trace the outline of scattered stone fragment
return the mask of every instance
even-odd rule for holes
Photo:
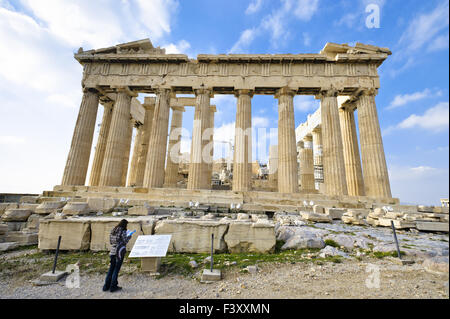
[[[428,272],[440,274],[448,274],[449,272],[449,257],[447,256],[438,256],[434,257],[425,259],[422,265]]]
[[[319,255],[321,258],[325,258],[331,256],[341,256],[345,258],[349,258],[348,254],[345,253],[341,251],[334,247],[330,246],[327,246],[321,250],[319,254]]]
[[[15,209],[9,209],[5,211],[1,218],[3,220],[1,221],[16,222],[22,222],[26,221],[33,212],[32,211],[28,209],[23,209],[17,208]]]

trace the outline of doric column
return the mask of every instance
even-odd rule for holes
[[[232,191],[249,191],[251,188],[252,166],[251,168],[252,152],[252,139],[251,106],[251,102],[253,94],[250,90],[236,90],[237,103],[237,107],[235,127],[235,145],[234,154],[233,177],[233,182]]]
[[[132,93],[128,88],[119,88],[117,91],[117,96],[113,111],[112,119],[105,152],[104,162],[102,167],[99,185],[102,186],[120,186],[122,183],[122,177],[124,158],[126,150],[128,146],[128,137],[130,126],[130,109],[132,96],[137,96],[137,94]]]
[[[183,112],[185,111],[184,107],[172,107],[172,116],[170,132],[169,137],[169,144],[167,154],[167,159],[165,175],[164,187],[176,187],[178,180],[178,175],[180,156],[180,150],[182,122]]]
[[[160,89],[157,94],[155,109],[154,111],[152,128],[150,136],[150,141],[147,156],[147,161],[144,178],[144,187],[151,188],[159,188],[163,187],[164,181],[165,169],[164,171],[165,164],[167,145],[168,126],[170,109],[170,105],[171,89]]]
[[[323,158],[322,160],[323,153],[322,138],[322,134],[321,127],[316,127],[311,132],[313,140],[313,146],[314,166],[314,170],[315,188],[320,191],[322,187],[324,179],[323,176]]]
[[[100,178],[107,142],[108,135],[112,117],[113,107],[114,102],[108,102],[104,104],[104,110],[99,134],[96,147],[95,152],[94,158],[91,170],[89,184],[91,186],[98,186]]]
[[[150,138],[153,122],[153,116],[155,108],[155,99],[150,97],[146,97],[143,104],[142,104],[145,110],[144,121],[143,125],[141,129],[142,133],[141,143],[139,152],[137,165],[136,172],[136,176],[135,185],[142,187],[143,185],[146,166],[147,160],[147,156],[149,148]]]
[[[354,114],[354,107],[347,105],[339,108],[339,115],[343,142],[344,160],[348,193],[348,195],[355,196],[364,196],[364,184],[362,174],[361,163],[358,144]]]
[[[97,113],[98,109],[99,97],[96,92],[85,90],[83,96],[76,123],[72,139],[71,145],[66,164],[62,181],[62,185],[83,185],[85,184],[93,138]]]
[[[297,153],[295,133],[295,122],[294,115],[293,98],[297,91],[286,88],[283,88],[278,90],[276,97],[278,100],[278,112],[279,116],[278,123],[278,192],[283,193],[293,193],[298,192],[298,176]]]
[[[323,158],[324,180],[327,195],[346,195],[348,194],[346,181],[342,139],[338,110],[337,97],[338,92],[332,88],[328,90],[323,90],[320,95],[321,101],[321,115],[323,146]]]
[[[364,178],[365,192],[367,196],[379,198],[390,198],[392,197],[384,150],[375,101],[375,97],[377,90],[373,89],[364,91],[357,101],[358,117],[358,124],[360,136],[361,152],[363,174]]]
[[[210,114],[210,121],[209,123],[210,127],[208,145],[210,146],[204,150],[209,151],[208,158],[209,156],[209,162],[207,165],[207,171],[205,181],[205,188],[208,189],[212,188],[212,182],[211,184],[213,167],[214,145],[214,118],[216,110],[216,106],[215,105],[211,105],[209,110]]]
[[[271,185],[276,186],[277,188],[278,182],[278,145],[270,145],[269,148],[269,159],[268,163],[269,169],[268,179]]]
[[[200,89],[195,90],[196,98],[197,99],[195,108],[193,129],[191,149],[187,189],[199,189],[207,187],[205,182],[206,178],[205,176],[207,169],[207,164],[203,158],[203,148],[208,144],[209,137],[204,134],[207,129],[210,128],[209,121],[210,123],[210,101],[211,91],[207,89]]]
[[[135,122],[136,121],[130,117],[132,116],[130,116],[129,129],[127,133],[125,145],[124,155],[122,172],[121,185],[122,187],[126,186],[127,177],[128,173],[129,163],[131,147],[132,137],[133,133],[133,129]]]
[[[307,191],[311,191],[315,190],[314,173],[314,164],[313,153],[312,136],[307,134],[300,143],[301,148],[300,149],[300,179],[301,189]]]
[[[142,125],[136,123],[135,128],[136,126],[136,131],[133,149],[133,153],[130,165],[130,170],[128,178],[127,185],[131,187],[136,186],[136,176],[138,160],[140,151],[142,147],[142,135],[143,130],[142,129]]]

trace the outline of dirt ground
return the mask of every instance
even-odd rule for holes
[[[2,276],[0,282],[0,299],[17,298],[49,298],[53,299],[80,298],[131,298],[212,299],[228,298],[251,299],[292,299],[343,298],[373,299],[448,298],[448,275],[429,273],[418,263],[410,265],[399,265],[387,259],[379,259],[366,257],[359,260],[353,258],[345,259],[340,263],[326,262],[320,264],[309,262],[283,263],[274,262],[260,263],[256,273],[243,272],[238,266],[223,270],[223,278],[220,282],[204,283],[199,282],[201,270],[192,276],[174,275],[170,274],[159,279],[141,272],[119,275],[119,285],[123,287],[122,291],[114,293],[101,291],[104,278],[103,274],[80,274],[80,288],[68,288],[64,279],[56,284],[43,286],[35,286],[29,281],[16,280],[10,276]],[[6,259],[28,252],[12,252]]]

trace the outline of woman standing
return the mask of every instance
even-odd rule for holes
[[[118,275],[125,256],[126,246],[132,235],[127,236],[127,227],[128,221],[124,219],[119,222],[119,224],[111,231],[110,238],[111,249],[110,252],[110,265],[109,270],[106,277],[104,286],[103,287],[103,291],[108,291],[113,292],[123,289],[118,286]]]

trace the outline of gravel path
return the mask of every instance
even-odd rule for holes
[[[80,281],[80,288],[67,288],[63,282],[47,286],[34,286],[30,283],[16,283],[10,279],[0,281],[0,298],[87,298],[91,299],[104,298],[164,298],[181,299],[238,298],[274,299],[283,298],[388,298],[448,298],[444,285],[448,280],[448,275],[439,275],[426,272],[420,264],[400,266],[387,260],[371,259],[359,261],[353,259],[338,263],[329,262],[319,266],[311,263],[284,264],[270,263],[260,265],[257,274],[241,273],[237,267],[225,271],[223,281],[206,284],[200,283],[197,279],[178,276],[168,276],[158,279],[145,274],[139,273],[119,277],[119,284],[123,287],[123,291],[114,293],[101,291],[104,275],[82,275]],[[368,288],[365,282],[374,283],[370,276],[376,272],[367,272],[368,266],[379,270],[379,288]]]

